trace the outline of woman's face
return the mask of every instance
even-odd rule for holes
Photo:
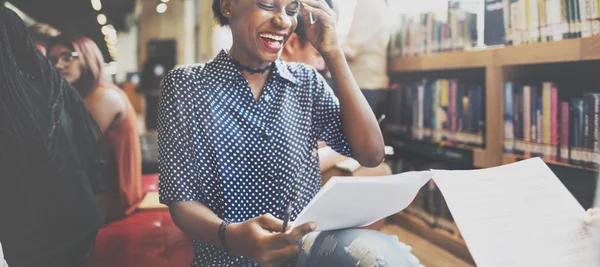
[[[278,59],[284,45],[295,28],[297,24],[297,15],[301,4],[295,0],[223,0],[225,3],[229,2],[230,11],[229,20],[233,35],[234,44],[231,50],[236,49],[247,55],[249,61],[272,62]],[[226,4],[224,10],[228,10]]]
[[[82,64],[78,54],[72,50],[62,45],[56,45],[51,48],[48,55],[48,58],[59,72],[61,73],[64,79],[68,82],[72,84],[76,82],[80,79],[82,72]]]

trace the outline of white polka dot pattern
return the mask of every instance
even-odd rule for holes
[[[160,179],[159,184],[160,202],[167,204],[173,201],[201,201],[221,218],[239,222],[268,213],[280,218],[286,202],[297,195],[291,217],[292,221],[319,190],[321,177],[318,156],[315,152],[318,140],[323,140],[339,153],[351,156],[349,144],[343,132],[339,103],[321,75],[313,68],[300,64],[276,61],[259,101],[254,99],[248,83],[232,63],[226,52],[222,50],[217,57],[205,65],[192,65],[178,68],[169,72],[163,83],[159,106],[159,161]],[[194,240],[195,259],[192,266],[258,266],[247,259],[230,257],[217,247]]]

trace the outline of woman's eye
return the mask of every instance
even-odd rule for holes
[[[258,3],[259,7],[266,10],[271,10],[275,8],[273,5],[266,4],[260,3]]]
[[[299,12],[298,11],[297,9],[292,9],[294,10],[286,10],[287,14],[291,16],[295,15]]]

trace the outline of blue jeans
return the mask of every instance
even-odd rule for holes
[[[412,253],[412,247],[399,242],[397,237],[388,235],[374,230],[350,229],[344,230],[318,232],[314,232],[307,235],[300,240],[301,252],[296,267],[378,267],[382,266],[405,267],[422,267],[419,261]]]

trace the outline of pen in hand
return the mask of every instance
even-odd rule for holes
[[[287,228],[288,222],[289,222],[292,204],[292,201],[290,200],[287,205],[284,211],[283,218],[283,226],[281,232],[281,233],[285,233]]]

